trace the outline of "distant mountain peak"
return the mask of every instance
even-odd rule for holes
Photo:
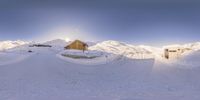
[[[24,45],[30,43],[28,42],[27,42],[20,40],[13,41],[9,40],[5,41],[1,41],[0,44],[0,50],[4,50],[13,48],[19,46]]]
[[[153,58],[153,57],[152,53],[148,50],[144,48],[138,47],[140,46],[136,46],[129,44],[127,44],[122,42],[110,40],[106,41],[105,41],[95,44],[97,45],[92,46],[88,49],[93,50],[94,50],[106,52],[115,54],[120,55],[122,55],[129,58],[141,59],[142,58]]]

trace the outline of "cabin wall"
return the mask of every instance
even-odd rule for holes
[[[172,59],[179,58],[183,52],[182,49],[165,49],[164,54],[166,59]]]
[[[169,52],[169,59],[178,58],[180,57],[180,54],[177,52]]]

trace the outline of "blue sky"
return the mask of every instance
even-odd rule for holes
[[[171,1],[157,0],[116,0],[78,0],[42,0],[44,1],[37,0],[31,1],[33,0],[2,0],[0,4],[0,40],[18,40],[16,39],[27,40],[42,41],[49,40],[57,38],[61,38],[80,39],[87,41],[95,41],[112,40],[123,41],[129,43],[135,44],[158,45],[158,46],[167,44],[178,43],[182,43],[200,41],[200,2],[196,1],[189,1],[169,0]]]

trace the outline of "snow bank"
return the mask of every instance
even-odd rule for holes
[[[93,46],[89,47],[89,50],[94,50],[106,52],[111,53],[118,55],[122,55],[128,58],[135,59],[145,59],[154,58],[154,54],[153,56],[152,52],[149,51],[144,48],[137,46],[135,46],[119,42],[115,41],[105,41],[100,43],[99,43]]]
[[[192,51],[188,53],[186,53],[182,56],[184,57],[182,57],[179,59],[178,59],[176,63],[177,63],[177,64],[182,66],[182,68],[189,68],[190,69],[191,68],[200,67],[200,50],[198,51]]]
[[[184,69],[191,69],[195,68],[200,67],[200,61],[199,63],[200,55],[200,50],[196,51],[197,50],[190,50],[192,51],[188,51],[182,54],[181,55],[179,58],[175,59],[163,59],[165,58],[161,59],[156,59],[163,63],[170,65],[170,66]]]
[[[57,53],[57,57],[58,57],[63,60],[74,63],[88,65],[94,65],[105,64],[110,62],[118,58],[120,56],[109,53],[107,53],[99,51],[86,51],[84,52],[80,50],[66,50],[62,52],[58,54]]]

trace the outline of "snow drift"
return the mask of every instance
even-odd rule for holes
[[[174,63],[180,65],[181,65],[183,69],[184,68],[188,68],[191,69],[196,67],[200,67],[200,50],[196,51],[193,51],[183,54],[181,58],[180,59],[176,59],[178,60]]]
[[[58,57],[63,60],[74,63],[85,65],[96,65],[109,63],[115,60],[121,56],[117,55],[116,55],[109,53],[98,51],[93,50],[91,51],[92,50],[84,51],[85,52],[78,50],[65,50],[63,51],[58,54],[57,53],[57,57]]]

